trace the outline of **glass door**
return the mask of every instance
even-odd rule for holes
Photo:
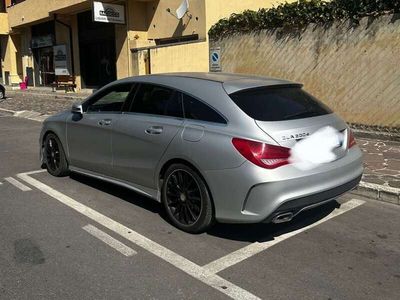
[[[53,53],[53,48],[51,47],[45,47],[47,48],[43,48],[39,49],[39,60],[40,80],[40,84],[44,86],[50,86],[55,80],[54,62]]]

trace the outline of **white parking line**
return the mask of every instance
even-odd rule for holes
[[[111,236],[92,225],[89,224],[81,228],[83,229],[87,232],[93,236],[97,238],[124,255],[128,257],[137,254],[137,252],[136,251],[117,240],[112,237]]]
[[[6,179],[5,177],[5,180],[19,189],[25,192],[27,191],[31,191],[32,189],[15,179],[11,177],[7,177]]]
[[[37,170],[23,173],[23,174],[30,175],[41,173],[47,172],[47,170],[45,169],[39,169],[41,170]]]
[[[244,260],[253,256],[275,245],[300,233],[310,229],[318,225],[340,215],[365,203],[365,201],[360,200],[356,199],[352,199],[342,205],[327,216],[320,220],[312,224],[294,231],[289,232],[276,237],[273,240],[259,243],[260,242],[256,242],[251,244],[227,255],[208,264],[202,267],[211,272],[215,274]]]
[[[39,181],[31,177],[26,172],[16,175],[21,179],[45,193],[53,198],[112,231],[113,231],[132,242],[174,266],[189,275],[197,279],[207,285],[234,299],[260,299],[255,295],[200,266],[159,244],[153,241],[131,229],[104,215],[59,192]]]

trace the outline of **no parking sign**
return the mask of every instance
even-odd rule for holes
[[[220,47],[216,48],[211,48],[210,51],[210,71],[213,72],[219,72],[222,70],[221,65],[221,51]]]

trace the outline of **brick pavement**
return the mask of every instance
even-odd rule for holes
[[[42,114],[53,114],[70,108],[74,102],[80,101],[88,96],[88,94],[68,94],[56,93],[48,92],[44,93],[25,91],[26,92],[16,91],[7,91],[7,98],[3,100],[0,100],[0,108],[15,111],[22,111],[22,110],[38,112]]]
[[[400,188],[400,142],[368,139],[356,139],[363,152],[364,158],[365,171],[363,177],[363,181],[395,188]]]

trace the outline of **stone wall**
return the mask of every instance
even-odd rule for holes
[[[375,19],[371,18],[364,18],[358,26],[352,26],[347,21],[324,27],[312,25],[300,32],[284,32],[280,31],[255,33],[231,36],[211,43],[211,47],[221,47],[221,60],[223,72],[247,73],[283,78],[304,83],[306,89],[326,103],[348,122],[376,126],[400,127],[400,16],[387,15]]]

